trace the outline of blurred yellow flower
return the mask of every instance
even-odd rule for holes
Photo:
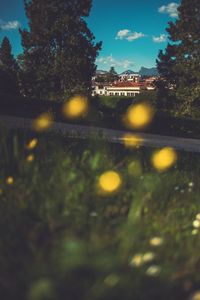
[[[99,186],[103,191],[108,192],[113,192],[115,191],[120,187],[122,182],[121,177],[117,172],[113,171],[108,171],[104,173],[99,177]]]
[[[35,161],[34,160],[34,156],[35,155],[31,154],[27,156],[26,160],[29,162]]]
[[[191,233],[193,234],[191,235],[197,235],[199,233],[198,229],[193,229]]]
[[[8,185],[12,185],[14,182],[14,178],[11,176],[10,176],[6,178],[6,182]]]
[[[142,145],[142,143],[143,139],[138,135],[129,133],[127,134],[125,134],[122,138],[123,142],[125,146],[125,147],[130,148],[136,148]]]
[[[27,145],[26,147],[28,150],[32,150],[33,149],[37,146],[38,142],[37,138],[33,138]]]
[[[146,274],[149,276],[158,276],[161,271],[161,267],[156,265],[153,265],[151,266],[147,269]]]
[[[149,242],[151,246],[159,246],[163,244],[163,239],[160,237],[155,237],[151,239],[150,240]]]
[[[88,110],[88,101],[86,97],[84,96],[78,95],[71,98],[64,104],[62,109],[63,111],[64,116],[65,116],[68,118],[74,119],[76,118],[83,117],[86,113]]]
[[[152,157],[152,163],[155,169],[159,170],[157,171],[162,171],[166,170],[176,163],[177,159],[177,155],[174,149],[169,147],[166,147],[162,149],[155,152]]]
[[[200,214],[199,212],[196,216],[196,219],[200,221]]]
[[[129,128],[138,129],[143,128],[149,124],[152,120],[154,115],[154,111],[151,105],[147,103],[141,103],[139,104],[134,104],[129,107],[126,113],[125,118],[125,123]]]
[[[195,228],[199,228],[200,226],[200,220],[197,220],[197,219],[193,221],[193,227]]]
[[[53,119],[54,121],[53,114],[51,113],[48,112],[44,113],[39,116],[34,120],[32,124],[32,128],[36,131],[41,132],[49,129],[53,124]]]
[[[104,282],[106,285],[111,287],[116,285],[119,281],[120,279],[118,275],[114,274],[111,274],[107,276],[104,280]]]
[[[155,254],[152,252],[148,252],[144,254],[142,258],[143,262],[146,263],[151,261],[155,259]]]
[[[191,300],[200,300],[200,291],[196,291],[191,298]]]
[[[137,254],[133,256],[130,262],[131,267],[132,266],[139,267],[141,266],[143,262],[143,258],[142,254]]]

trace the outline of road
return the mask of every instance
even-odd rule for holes
[[[126,133],[130,133],[130,131],[123,131],[101,128],[97,127],[87,126],[73,125],[59,122],[55,122],[53,126],[48,131],[49,133],[62,135],[62,136],[78,138],[85,138],[92,137],[98,139],[102,139],[114,143],[123,143],[123,137]],[[150,147],[162,147],[167,146],[175,148],[173,149],[181,150],[189,152],[200,152],[200,139],[184,138],[167,136],[154,134],[142,133],[137,133],[142,139],[143,146]],[[0,124],[1,126],[14,129],[19,128],[27,130],[31,130],[32,119],[19,117],[15,117],[4,115],[0,115]]]

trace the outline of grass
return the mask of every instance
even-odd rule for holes
[[[188,299],[199,287],[199,264],[200,230],[194,231],[193,222],[200,211],[199,195],[200,191],[199,181],[200,161],[199,155],[179,152],[177,164],[167,172],[159,173],[153,169],[150,162],[153,149],[128,150],[121,145],[109,145],[90,140],[84,140],[62,139],[46,135],[38,136],[38,146],[31,151],[26,149],[26,145],[34,135],[30,132],[16,131],[7,131],[3,128],[0,133],[1,146],[0,153],[0,226],[1,230],[0,251],[0,291],[3,299],[35,299],[79,299],[103,300],[134,299],[140,300],[153,299]],[[114,170],[122,175],[123,182],[122,186],[115,194],[102,195],[97,186],[99,176],[106,170]],[[147,252],[153,253],[153,260],[134,264],[134,256],[141,258]],[[149,240],[158,236],[162,242],[157,246],[152,246]],[[34,162],[27,162],[26,158],[32,152],[35,156]],[[11,175],[14,179],[13,184],[6,184],[6,178]]]

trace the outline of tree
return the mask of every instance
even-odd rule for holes
[[[85,19],[89,14],[92,0],[33,0],[25,0],[25,9],[27,17],[29,21],[29,31],[25,30],[20,30],[22,41],[23,53],[19,58],[22,71],[22,81],[24,89],[24,93],[29,97],[42,99],[46,98],[51,99],[63,99],[72,94],[80,92],[86,93],[90,93],[91,87],[91,79],[96,70],[95,59],[101,47],[101,42],[94,44],[94,36],[87,26]]]
[[[157,66],[161,79],[158,83],[159,94],[163,95],[166,94],[165,104],[169,107],[174,107],[177,109],[177,113],[186,114],[191,114],[193,108],[200,98],[200,30],[199,32],[200,24],[200,0],[182,0],[182,1],[178,9],[178,19],[174,22],[170,22],[167,31],[169,34],[170,43],[166,47],[165,51],[160,51],[157,61]]]
[[[119,78],[117,72],[116,72],[114,67],[111,67],[109,71],[106,75],[106,81],[110,83],[112,83],[118,79]]]
[[[16,94],[16,93],[19,94],[18,81],[18,65],[13,55],[12,54],[12,48],[9,39],[5,36],[0,47],[0,92]]]

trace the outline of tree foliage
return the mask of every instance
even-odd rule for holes
[[[0,92],[6,93],[17,94],[19,93],[18,82],[18,65],[13,55],[12,54],[12,48],[9,39],[6,37],[3,38],[0,48]]]
[[[106,81],[110,83],[112,83],[118,79],[119,78],[117,72],[116,72],[114,67],[111,67],[109,71],[106,75]]]
[[[35,98],[62,99],[74,93],[81,92],[89,93],[91,86],[91,78],[96,69],[95,62],[96,57],[101,47],[101,43],[94,43],[94,36],[87,25],[85,19],[89,14],[91,7],[92,0],[76,0],[72,1],[68,0],[51,0],[47,1],[43,0],[25,0],[25,9],[29,24],[29,30],[20,30],[22,40],[23,52],[19,59],[22,70],[22,80],[24,92],[27,96]]]
[[[200,4],[199,0],[182,0],[182,1],[178,9],[178,17],[175,22],[170,22],[167,31],[169,34],[170,41],[164,51],[160,51],[157,62],[158,70],[162,79],[159,83],[158,87],[161,95],[168,93],[167,102],[165,98],[165,104],[170,107],[175,106],[178,111],[176,113],[187,114],[191,114],[192,109],[199,99],[200,97],[200,18]]]

